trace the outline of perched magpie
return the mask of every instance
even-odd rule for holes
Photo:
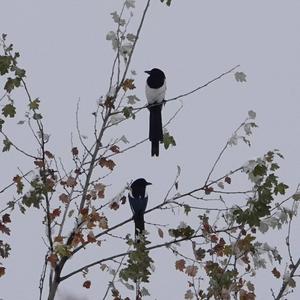
[[[148,200],[148,196],[146,192],[146,187],[147,185],[151,185],[151,183],[146,181],[144,178],[139,178],[132,183],[130,187],[130,191],[128,195],[130,206],[133,214],[133,218],[135,225],[135,235],[137,236],[143,232],[145,230],[144,213],[146,209]]]
[[[159,142],[163,142],[163,137],[162,118],[161,114],[163,102],[165,100],[166,86],[166,78],[164,72],[157,68],[153,68],[153,69],[149,71],[144,72],[150,75],[147,79],[146,84],[146,96],[149,106],[148,108],[150,112],[149,133],[149,140],[152,142],[151,153],[152,156],[159,156]]]

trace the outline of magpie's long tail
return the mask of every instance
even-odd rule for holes
[[[155,104],[157,105],[150,106],[149,109],[150,113],[149,134],[149,140],[150,140],[152,144],[151,151],[151,155],[154,156],[159,156],[159,144],[160,140],[162,143],[163,139],[162,118],[161,114],[162,108],[162,104]]]
[[[134,216],[135,229],[135,235],[138,236],[142,233],[145,229],[144,214],[136,214],[138,215]]]

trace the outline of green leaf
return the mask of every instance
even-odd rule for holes
[[[184,212],[187,216],[191,210],[191,207],[189,205],[185,204],[183,205],[184,207]]]
[[[40,101],[38,98],[34,100],[29,103],[29,109],[31,110],[35,110],[39,109],[39,105]]]
[[[16,113],[16,109],[14,105],[10,103],[10,104],[5,105],[2,109],[2,114],[6,117],[14,118],[12,117],[14,117]]]
[[[131,118],[135,119],[135,114],[133,112],[133,107],[129,106],[127,106],[123,108],[123,113],[125,117],[125,118],[129,119],[127,118],[133,117]]]
[[[25,77],[25,75],[26,71],[23,69],[16,67],[15,68],[15,75],[18,77],[20,77],[20,79],[24,77]]]
[[[300,193],[298,192],[296,193],[292,196],[293,200],[298,201],[300,200]]]
[[[283,183],[280,183],[275,187],[274,192],[276,196],[279,192],[282,196],[283,195],[285,194],[285,190],[289,187]]]
[[[167,132],[166,132],[163,137],[163,141],[165,149],[168,149],[170,145],[175,146],[176,146],[176,143],[174,137],[172,136]]]
[[[3,141],[4,146],[2,150],[2,152],[4,152],[9,151],[12,144],[8,138],[5,138]]]
[[[0,56],[0,75],[3,75],[9,72],[9,70],[11,62],[11,57],[9,56]]]
[[[173,0],[166,0],[166,4],[168,6],[172,5],[171,4],[171,1]],[[164,4],[165,0],[161,0],[162,4],[163,2]]]
[[[5,84],[4,88],[9,94],[15,87],[19,87],[21,84],[21,78],[19,77],[17,77],[13,79],[9,77],[7,80],[6,84]]]

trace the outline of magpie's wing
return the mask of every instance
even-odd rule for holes
[[[148,196],[147,195],[142,199],[140,200],[142,200],[140,206],[141,204],[141,212],[144,213],[146,209],[148,201]]]
[[[146,209],[148,200],[148,196],[146,196],[142,198],[135,198],[130,194],[128,194],[128,197],[130,205],[133,215],[138,215],[136,214],[144,213]]]

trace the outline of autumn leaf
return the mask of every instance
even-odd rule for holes
[[[114,201],[115,202],[112,202],[109,206],[112,210],[116,210],[119,209],[119,204],[118,203]]]
[[[272,273],[276,278],[280,278],[281,274],[280,273],[276,268],[275,266],[272,271]]]
[[[10,235],[10,229],[1,222],[0,223],[0,231],[5,234]]]
[[[50,214],[51,221],[52,220],[56,219],[55,218],[60,216],[61,212],[60,208],[57,208],[53,210]]]
[[[83,287],[87,288],[88,290],[91,286],[91,282],[92,281],[88,280],[83,283]]]
[[[102,168],[105,167],[106,167],[112,171],[116,165],[113,160],[108,160],[104,157],[103,157],[99,160],[99,164]]]
[[[164,234],[161,228],[158,228],[158,234],[160,238],[163,238]]]
[[[59,200],[64,203],[66,204],[70,202],[69,196],[67,194],[63,193],[59,196]]]
[[[55,254],[51,254],[47,259],[47,261],[49,261],[53,269],[54,268],[56,267],[56,264],[58,260],[58,256]]]
[[[94,235],[93,231],[90,231],[87,236],[87,240],[89,243],[93,243],[96,242],[96,239]]]
[[[59,235],[60,236],[56,236],[54,239],[54,242],[61,243],[63,242],[63,237]]]
[[[108,221],[106,217],[105,216],[101,216],[100,220],[99,221],[99,227],[104,230],[108,229]]]
[[[185,260],[183,259],[179,259],[181,260],[177,260],[175,263],[175,266],[176,270],[179,270],[183,272],[185,268]]]
[[[0,267],[0,277],[4,276],[5,274],[5,269],[7,268],[4,267]]]
[[[49,159],[53,159],[54,157],[54,156],[51,152],[46,150],[45,153],[45,154]]]
[[[35,159],[34,164],[37,166],[41,169],[44,167],[44,164],[43,160],[36,160]]]
[[[70,176],[69,176],[66,182],[66,185],[69,187],[75,187],[77,184],[76,179],[74,177]]]
[[[110,150],[114,153],[120,153],[120,148],[116,145],[114,145],[110,147]]]
[[[10,215],[6,213],[6,215],[5,213],[2,217],[2,221],[4,224],[9,223],[11,223]]]
[[[24,185],[22,181],[22,177],[18,175],[17,175],[13,178],[13,182],[15,182],[17,186],[17,193],[20,194],[22,193]]]
[[[96,191],[99,198],[104,198],[105,196],[105,187],[106,187],[105,185],[101,183],[98,183],[94,185],[94,187]]]
[[[211,187],[205,187],[205,189],[204,190],[206,195],[212,194],[210,193],[212,192],[215,190]]]
[[[105,269],[109,269],[109,268],[106,264],[102,263],[101,265],[100,263],[100,269],[103,271],[107,270]]]
[[[229,184],[231,184],[231,178],[227,176],[225,178],[225,182]]]
[[[74,156],[78,156],[79,152],[77,147],[73,147],[71,151],[72,151],[72,155]]]
[[[191,266],[187,266],[185,272],[188,276],[195,277],[197,273],[198,269],[198,267],[197,266],[189,265]]]
[[[123,90],[126,92],[127,90],[131,90],[135,89],[134,80],[135,79],[128,79],[124,80],[124,81],[122,85]]]

